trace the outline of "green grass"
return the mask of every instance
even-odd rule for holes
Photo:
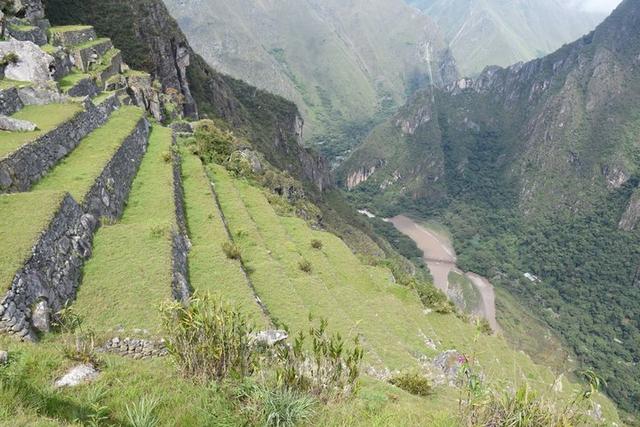
[[[15,88],[27,87],[32,85],[32,83],[27,81],[19,81],[7,79],[0,79],[0,90],[4,90],[9,89],[16,87]]]
[[[48,31],[52,34],[58,33],[71,32],[89,30],[93,27],[85,25],[67,25],[65,26],[61,26],[51,27]]]
[[[59,82],[60,88],[63,92],[67,92],[72,88],[78,83],[83,80],[92,77],[88,74],[77,72],[73,72],[62,78]]]
[[[139,121],[144,115],[144,111],[135,107],[125,106],[114,112],[104,126],[96,130],[83,139],[78,147],[68,157],[63,160],[44,178],[33,188],[37,190],[62,190],[69,191],[80,204],[84,201],[84,197],[109,160],[110,160],[126,138],[132,133]]]
[[[85,266],[84,277],[75,307],[86,319],[86,324],[98,332],[106,332],[120,325],[128,329],[142,328],[158,332],[160,321],[158,309],[161,302],[171,298],[172,259],[171,254],[171,232],[176,226],[175,211],[173,199],[173,178],[171,161],[166,161],[165,154],[171,152],[172,135],[170,129],[154,126],[150,138],[150,145],[133,184],[126,209],[120,222],[115,225],[104,225],[95,236],[93,256]]]
[[[260,296],[275,317],[287,323],[294,331],[306,325],[305,311],[329,319],[331,328],[345,336],[352,336],[356,331],[362,335],[368,364],[393,369],[409,368],[416,365],[419,357],[430,357],[449,349],[457,349],[476,361],[493,386],[500,389],[527,383],[540,392],[549,393],[557,375],[548,368],[537,365],[524,353],[516,351],[502,338],[480,334],[474,324],[465,323],[453,315],[427,314],[414,292],[393,283],[390,271],[385,268],[363,265],[341,239],[329,233],[313,230],[299,218],[278,217],[266,200],[262,191],[241,180],[232,179],[222,167],[214,166],[212,170],[221,204],[247,265],[253,270],[251,276]],[[439,387],[435,396],[426,399],[431,407],[445,411],[456,404],[457,393],[451,389]],[[576,386],[564,377],[561,398],[572,398]],[[311,274],[301,273],[297,267],[297,261],[304,258],[314,266]],[[609,419],[618,419],[611,404],[603,398],[599,398]],[[322,250],[313,249],[310,243],[314,238],[323,242]],[[426,346],[427,338],[436,343],[436,351]]]
[[[92,101],[96,106],[101,104],[101,103],[105,101],[112,96],[115,95],[115,92],[108,91],[104,91],[99,94],[92,99]]]
[[[58,127],[63,123],[70,120],[82,111],[82,105],[77,103],[65,103],[63,104],[35,105],[27,106],[12,116],[17,119],[26,120],[35,123],[38,127],[37,131],[29,132],[12,132],[0,131],[0,159],[15,151],[23,145],[33,141],[43,135]]]
[[[64,196],[62,192],[48,192],[44,193],[24,193],[4,195],[0,195],[0,243],[2,248],[0,252],[0,296],[4,289],[8,289],[14,276],[31,254],[31,250],[56,213]]]
[[[71,47],[71,50],[76,51],[78,51],[89,48],[109,42],[111,40],[108,38],[96,38],[98,39],[91,40],[81,44],[77,45]]]
[[[115,48],[112,48],[104,54],[100,60],[100,63],[93,68],[90,73],[93,75],[98,76],[104,71],[111,67],[112,63],[114,59],[121,51]]]
[[[58,51],[59,47],[58,46],[54,46],[50,44],[45,44],[47,45],[40,46],[41,50],[51,55]]]
[[[267,322],[254,298],[253,293],[242,271],[240,261],[228,259],[222,249],[222,243],[230,240],[228,235],[200,160],[195,156],[185,152],[182,156],[182,170],[185,195],[185,205],[189,234],[192,245],[189,255],[189,272],[190,282],[194,290],[219,294],[237,306],[254,320],[265,326]]]

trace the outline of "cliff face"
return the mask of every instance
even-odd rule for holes
[[[204,60],[193,52],[185,36],[160,0],[47,0],[45,4],[49,19],[57,25],[82,23],[93,25],[99,34],[110,37],[122,49],[125,61],[133,68],[147,71],[162,84],[163,90],[180,94],[185,117],[195,118],[199,116],[222,120],[241,135],[247,136],[272,164],[291,173],[295,177],[312,184],[315,188],[323,190],[331,186],[331,179],[327,163],[316,154],[301,145],[302,121],[295,105],[281,98],[224,75],[211,68]]]
[[[457,78],[455,63],[439,30],[429,18],[412,9],[401,0],[285,0],[266,2],[251,0],[163,0],[188,37],[195,51],[216,69],[293,101],[300,107],[310,135],[325,135],[338,124],[367,121],[390,104],[401,105],[407,94],[431,82],[441,87]]]

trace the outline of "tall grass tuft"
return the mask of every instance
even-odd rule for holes
[[[126,405],[127,420],[131,427],[155,427],[159,424],[159,420],[155,414],[159,401],[155,398],[142,397],[138,402],[130,405]]]
[[[279,387],[271,387],[261,384],[247,384],[243,387],[240,387],[237,399],[243,402],[243,411],[251,420],[252,424],[277,427],[292,427],[309,422],[315,413],[314,407],[317,401],[309,395]]]
[[[603,424],[591,415],[593,407],[592,397],[598,392],[602,380],[590,371],[584,374],[590,386],[586,391],[579,393],[571,401],[563,401],[543,396],[529,388],[526,384],[513,391],[497,391],[488,389],[482,382],[479,376],[473,373],[467,365],[463,367],[462,374],[466,379],[463,383],[464,396],[459,401],[461,426],[470,427],[499,426],[528,427],[562,427],[599,426]]]
[[[257,364],[256,354],[252,351],[250,337],[253,327],[243,314],[218,298],[205,294],[195,294],[187,307],[175,302],[165,304],[162,308],[163,323],[167,337],[167,348],[176,361],[179,368],[185,376],[205,382],[224,379],[232,374],[243,377],[251,374]]]
[[[353,348],[346,348],[344,339],[339,334],[329,335],[327,331],[327,321],[321,318],[319,325],[310,327],[309,336],[311,340],[311,353],[306,353],[305,348],[305,343],[307,336],[302,332],[296,337],[293,346],[282,346],[278,348],[278,356],[279,364],[276,368],[277,382],[285,389],[313,395],[322,400],[326,401],[344,398],[352,394],[356,389],[364,352],[356,336]]]
[[[224,242],[222,245],[222,249],[226,256],[230,259],[237,260],[241,260],[241,252],[239,247],[235,244],[231,242]]]

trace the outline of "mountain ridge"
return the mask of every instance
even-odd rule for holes
[[[627,411],[637,411],[640,384],[631,379],[637,377],[640,320],[631,303],[639,298],[635,281],[638,259],[637,204],[640,145],[640,113],[636,107],[640,91],[640,6],[636,0],[626,0],[593,32],[543,58],[505,68],[489,67],[476,79],[462,79],[445,89],[419,93],[393,118],[377,128],[343,165],[338,175],[342,184],[352,189],[351,196],[355,203],[388,216],[410,210],[421,216],[441,218],[452,230],[464,269],[484,273],[540,314],[578,354],[581,361],[606,374],[610,393]],[[523,278],[523,272],[532,272],[543,280],[534,290]],[[613,313],[607,321],[600,317],[603,311]],[[611,360],[613,354],[620,358],[619,365]],[[603,302],[602,293],[610,298]]]
[[[587,12],[558,0],[521,0],[505,2],[498,0],[471,1],[467,0],[408,0],[409,3],[433,19],[444,32],[450,44],[463,75],[474,76],[481,72],[485,66],[494,65],[506,66],[517,62],[530,60],[549,53],[558,48],[564,43],[570,42],[590,31],[605,18],[607,14],[596,12]]]

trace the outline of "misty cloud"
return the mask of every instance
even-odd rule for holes
[[[621,0],[576,0],[572,2],[574,6],[584,10],[592,12],[609,13],[618,6],[621,2]]]

